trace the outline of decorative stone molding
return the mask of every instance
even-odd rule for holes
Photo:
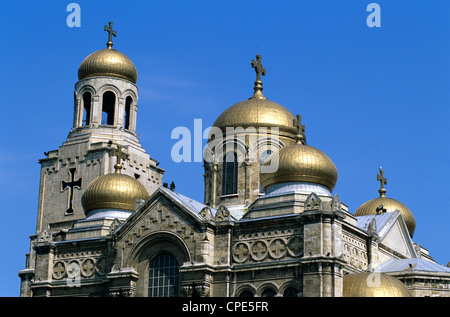
[[[45,228],[43,229],[42,229],[37,238],[37,242],[41,243],[44,242],[50,243],[53,241],[52,236],[52,235],[49,228]]]
[[[284,236],[273,236],[273,238],[259,239],[255,239],[236,242],[233,247],[232,254],[233,261],[237,263],[242,263],[249,260],[256,262],[264,261],[269,259],[278,260],[288,257],[293,258],[302,256],[304,248],[303,243],[303,237],[297,234],[296,235]]]
[[[208,220],[212,219],[213,217],[211,209],[208,207],[204,207],[200,212],[199,214],[203,219]]]
[[[196,292],[198,293],[200,297],[209,297],[210,291],[210,286],[208,285],[196,285],[195,288]]]
[[[193,291],[193,287],[191,286],[182,286],[181,288],[181,292],[184,297],[192,297]]]
[[[230,220],[230,212],[227,207],[226,207],[222,205],[218,208],[215,218],[215,221],[226,221]]]
[[[334,211],[340,211],[342,206],[341,207],[341,202],[339,198],[338,194],[335,194],[332,199],[331,204],[331,210]]]
[[[322,208],[322,201],[316,193],[313,192],[309,194],[309,195],[305,201],[304,205],[304,209],[305,211],[314,210],[321,210]]]

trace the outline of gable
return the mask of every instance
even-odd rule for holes
[[[126,239],[128,244],[132,244],[141,237],[156,232],[161,231],[170,232],[177,235],[182,239],[187,239],[195,232],[201,231],[202,217],[197,213],[174,197],[161,189],[158,189],[143,205],[113,232],[119,240]]]
[[[395,211],[390,213],[391,215],[383,224],[379,229],[378,233],[380,237],[380,243],[397,252],[407,257],[417,257],[410,235],[400,211]]]
[[[402,229],[399,221],[395,222],[389,230],[382,241],[382,243],[397,252],[408,257],[412,257],[412,256],[409,244],[406,238],[405,233]]]
[[[359,216],[357,217],[357,226],[364,231],[376,233],[379,238],[380,244],[385,246],[389,249],[398,253],[406,257],[416,257],[416,253],[407,228],[400,211],[396,210],[396,211],[369,215]]]

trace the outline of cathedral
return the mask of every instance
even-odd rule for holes
[[[36,232],[30,236],[30,249],[26,256],[26,268],[19,272],[22,297],[57,297],[64,296],[109,297],[123,296],[138,297],[450,297],[450,268],[436,263],[426,249],[413,241],[416,224],[413,212],[404,204],[388,196],[387,179],[381,166],[376,178],[379,183],[378,194],[355,210],[350,210],[333,190],[338,180],[337,168],[327,154],[307,143],[306,130],[299,115],[294,115],[281,105],[264,97],[262,78],[266,73],[260,54],[248,65],[257,73],[250,99],[237,102],[219,114],[212,127],[204,154],[204,202],[198,202],[176,191],[174,185],[163,182],[164,169],[141,146],[137,133],[138,73],[131,59],[113,47],[113,37],[117,34],[111,22],[104,29],[109,34],[106,48],[93,52],[81,62],[74,91],[73,125],[66,139],[58,149],[49,151],[38,161],[41,167]]]

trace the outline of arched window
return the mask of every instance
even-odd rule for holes
[[[115,107],[116,97],[114,93],[110,91],[108,91],[103,94],[102,111],[102,125],[114,125],[114,117]]]
[[[83,105],[83,120],[82,124],[83,126],[87,126],[90,125],[91,117],[91,100],[92,96],[91,93],[87,91],[87,92],[84,93],[82,97]]]
[[[239,297],[254,297],[254,295],[251,291],[247,290],[242,291],[239,295]]]
[[[237,193],[238,173],[238,167],[237,152],[228,152],[223,156],[222,175],[222,195],[228,195]]]
[[[276,293],[272,288],[267,288],[261,293],[261,297],[275,297]]]
[[[125,108],[124,124],[124,128],[127,129],[131,128],[130,127],[130,118],[132,102],[132,99],[129,95],[126,99]]]
[[[160,254],[150,262],[149,267],[148,294],[149,297],[174,297],[178,296],[179,274],[179,269],[178,264],[175,258],[168,254]]]
[[[299,291],[295,288],[293,287],[290,287],[286,288],[286,289],[283,294],[283,297],[298,297],[298,295]]]

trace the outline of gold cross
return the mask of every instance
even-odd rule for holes
[[[112,38],[112,36],[116,37],[117,36],[117,32],[112,30],[114,29],[111,27],[113,26],[113,22],[108,22],[108,27],[105,25],[103,30],[108,32],[108,37],[107,48],[111,49],[113,45]]]
[[[377,181],[380,181],[380,190],[379,188],[380,197],[384,197],[386,192],[386,190],[383,186],[387,184],[387,178],[384,177],[384,170],[383,172],[381,165],[379,169],[380,173],[381,174],[377,174]]]
[[[116,173],[120,172],[121,167],[122,169],[121,160],[126,160],[128,156],[127,154],[122,152],[123,145],[117,145],[117,149],[113,149],[112,154],[113,157],[114,155],[117,159],[116,164],[114,167],[116,169]]]
[[[254,60],[251,61],[251,65],[253,69],[254,67],[256,74],[256,81],[261,81],[261,75],[265,76],[266,72],[266,70],[267,69],[263,68],[261,61],[261,55],[257,54],[259,55],[256,55],[256,61]]]
[[[298,114],[297,113],[296,119],[293,119],[293,123],[297,130],[297,134],[296,139],[297,137],[297,142],[303,140],[303,142],[306,142],[305,133],[305,125],[303,125],[301,124],[301,120],[302,116]]]

